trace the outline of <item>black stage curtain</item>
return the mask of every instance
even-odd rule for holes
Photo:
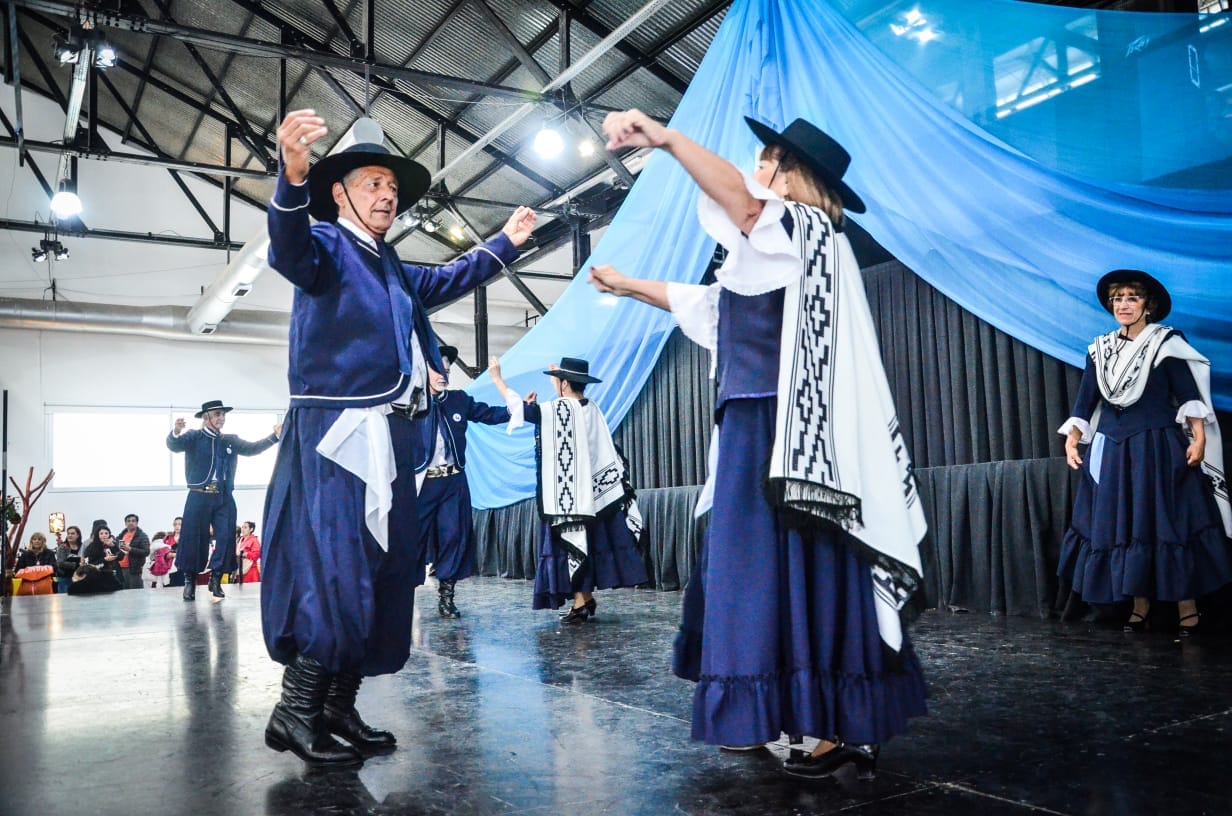
[[[1063,440],[1055,431],[1069,415],[1082,372],[1025,345],[960,308],[896,260],[865,269],[863,274],[884,361],[928,516],[930,533],[923,546],[927,605],[989,613],[1046,614],[1058,598],[1055,571],[1060,543],[1068,522],[1076,483],[1063,458]],[[657,588],[674,590],[687,583],[705,526],[692,520],[692,508],[704,477],[714,400],[709,354],[676,332],[670,339],[644,389],[613,437],[626,454],[648,531],[646,557]],[[518,578],[533,577],[539,524],[533,499],[507,508],[475,513],[482,573]],[[1219,413],[1226,448],[1232,448],[1232,415]]]

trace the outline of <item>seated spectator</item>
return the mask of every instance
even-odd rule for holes
[[[259,567],[260,549],[259,539],[255,534],[255,523],[251,521],[246,521],[241,524],[237,552],[239,564],[240,583],[254,583],[260,581],[260,571]]]
[[[103,522],[97,526],[91,541],[86,548],[85,559],[87,563],[95,567],[110,577],[117,584],[117,588],[123,588],[124,582],[119,566],[123,554],[120,550],[116,541],[113,537],[109,527]]]
[[[107,593],[119,590],[121,586],[113,571],[104,571],[88,563],[82,563],[73,574],[67,594],[76,595]]]
[[[27,547],[19,553],[14,568],[15,572],[27,567],[38,566],[50,566],[54,568],[56,564],[56,558],[55,551],[47,548],[47,538],[42,532],[35,532],[31,536]]]
[[[46,536],[40,532],[36,532],[31,535],[28,547],[18,555],[14,568],[14,576],[23,580],[18,590],[19,595],[54,594],[53,576],[55,571],[56,559],[55,552],[47,548]]]
[[[67,592],[73,574],[83,561],[85,546],[80,528],[76,526],[69,526],[62,535],[57,534],[56,562],[56,581],[58,590],[62,593]]]

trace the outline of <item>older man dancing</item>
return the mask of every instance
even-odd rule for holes
[[[354,767],[366,756],[395,750],[394,735],[367,726],[354,708],[362,677],[397,672],[409,657],[415,587],[424,580],[424,556],[417,531],[415,473],[395,463],[411,461],[415,416],[425,409],[429,370],[443,368],[425,309],[458,298],[500,272],[532,232],[537,217],[531,209],[519,206],[498,235],[454,262],[435,268],[404,264],[384,238],[396,218],[427,192],[431,176],[425,168],[376,144],[360,143],[320,160],[309,171],[310,145],[327,134],[326,122],[309,109],[289,113],[277,130],[285,164],[268,211],[270,265],[296,287],[291,320],[289,360],[290,405],[266,505],[262,603],[264,637],[272,658],[286,666],[281,701],[275,706],[265,733],[266,744],[278,751],[291,750],[311,766]]]

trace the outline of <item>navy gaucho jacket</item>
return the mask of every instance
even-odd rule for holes
[[[410,333],[412,325],[425,361],[438,370],[444,370],[425,309],[453,301],[495,275],[519,253],[503,232],[456,261],[435,268],[402,263],[392,246],[380,242],[376,253],[346,228],[324,221],[310,226],[308,211],[308,184],[293,185],[280,175],[275,195],[268,210],[269,264],[296,287],[290,326],[288,376],[292,407],[368,407],[392,401],[407,388]]]

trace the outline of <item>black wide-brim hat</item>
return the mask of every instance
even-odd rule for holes
[[[207,413],[214,410],[223,410],[226,414],[234,409],[230,406],[225,406],[221,400],[211,400],[202,404],[201,409],[195,414],[195,418],[201,418]]]
[[[357,143],[341,151],[325,156],[310,169],[308,180],[310,197],[309,213],[319,221],[335,221],[338,216],[337,204],[333,201],[332,187],[335,182],[340,182],[348,172],[361,167],[372,166],[385,167],[394,173],[398,185],[397,214],[401,214],[418,202],[431,186],[431,174],[425,167],[414,161],[392,153],[381,144],[371,143]]]
[[[1100,304],[1111,314],[1115,314],[1109,299],[1109,293],[1112,287],[1123,284],[1136,283],[1144,287],[1150,300],[1154,301],[1155,307],[1150,314],[1151,322],[1160,322],[1170,313],[1172,303],[1169,292],[1157,279],[1144,271],[1133,269],[1119,269],[1106,273],[1097,284],[1097,294]]]
[[[861,197],[842,180],[850,164],[850,155],[839,143],[823,131],[804,119],[797,118],[780,133],[769,126],[745,116],[745,121],[763,144],[779,146],[790,152],[806,165],[828,186],[840,195],[845,209],[855,213],[865,213],[866,207]]]
[[[587,360],[563,356],[558,368],[545,370],[543,373],[571,382],[584,384],[601,383],[601,379],[589,375],[589,364]]]
[[[443,362],[445,362],[452,366],[457,360],[460,353],[456,347],[443,344],[439,346],[439,352]]]

